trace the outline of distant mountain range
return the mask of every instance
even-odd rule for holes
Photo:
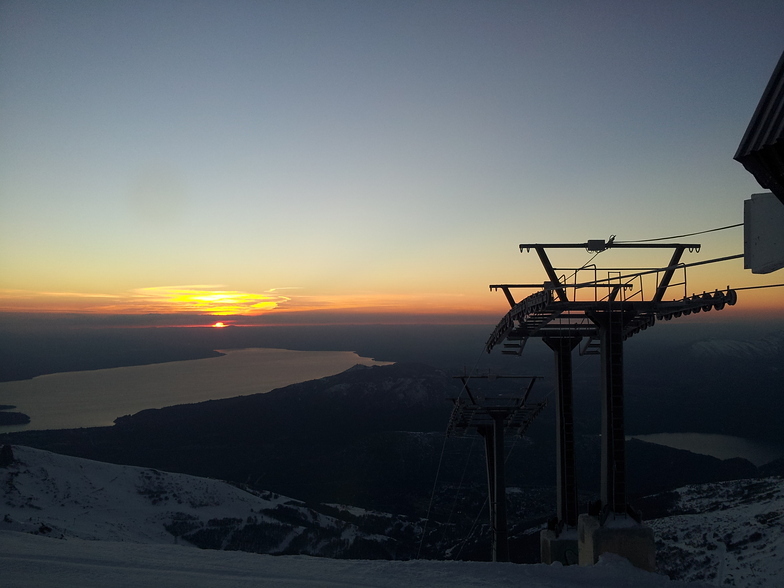
[[[702,357],[727,357],[735,359],[741,358],[745,359],[754,358],[774,358],[784,353],[784,333],[778,332],[766,336],[756,340],[742,340],[713,338],[691,344],[690,349],[695,356]]]
[[[218,478],[316,502],[342,503],[421,517],[426,512],[437,469],[441,485],[485,490],[484,448],[472,437],[443,439],[454,399],[462,392],[457,379],[424,364],[397,364],[387,366],[357,367],[334,376],[290,386],[267,393],[151,410],[118,419],[113,427],[7,433],[7,441],[80,457]],[[680,485],[754,476],[758,470],[746,460],[722,460],[636,441],[628,443],[629,491],[638,495],[674,488]],[[555,479],[553,414],[551,405],[531,426],[524,439],[507,438],[509,450],[507,473],[509,486],[552,488]],[[578,438],[578,481],[583,492],[596,493],[598,481],[599,445],[596,433],[581,432]],[[541,398],[546,391],[536,391],[533,396]]]
[[[461,373],[475,365],[497,373],[530,373],[548,378],[537,385],[552,389],[553,353],[537,340],[530,342],[521,358],[481,353],[481,347],[494,325],[376,325],[225,328],[96,329],[72,320],[67,329],[47,320],[5,316],[0,328],[0,382],[60,371],[85,370],[215,356],[216,350],[249,347],[272,347],[302,350],[354,350],[362,356],[401,363],[418,362],[444,369],[448,374]],[[627,435],[688,432],[731,435],[765,443],[784,445],[784,437],[778,416],[784,412],[784,331],[778,322],[705,321],[702,315],[668,322],[660,320],[654,328],[628,340],[624,347]],[[596,435],[599,429],[599,367],[597,358],[574,356],[575,407],[578,431]],[[0,411],[0,419],[22,418],[8,411]],[[443,431],[443,424],[433,430]]]

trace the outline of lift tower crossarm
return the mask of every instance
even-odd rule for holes
[[[511,308],[515,308],[516,302],[510,291],[510,287],[505,285],[500,285],[502,286],[498,286],[503,292]],[[491,286],[491,290],[494,288]]]
[[[614,243],[614,237],[607,241],[601,240],[590,240],[585,243],[520,244],[519,248],[521,252],[534,249],[539,257],[543,267],[560,301],[567,302],[568,298],[564,289],[561,284],[554,268],[545,251],[546,248],[575,249],[583,248],[591,252],[601,252],[611,248],[644,249],[674,249],[672,257],[668,266],[657,287],[653,300],[657,302],[661,301],[677,268],[683,253],[686,249],[699,251],[701,244],[644,243]],[[504,290],[509,300],[508,290]]]
[[[599,240],[590,240],[585,243],[578,243],[520,244],[519,247],[521,252],[539,248],[546,249],[585,249],[592,252],[598,252],[610,249],[662,249],[682,247],[687,249],[700,250],[701,244],[648,243],[643,243],[627,242],[619,243],[610,241],[606,242]]]
[[[660,302],[664,296],[671,280],[676,270],[676,267],[680,262],[681,257],[684,251],[689,246],[685,245],[678,245],[675,249],[667,269],[662,276],[658,286],[652,299],[653,302]]]
[[[545,251],[544,245],[534,245],[534,249],[535,249],[555,291],[560,301],[564,302],[568,302],[568,298],[565,291],[561,286],[560,281]],[[523,246],[521,244],[521,252]]]

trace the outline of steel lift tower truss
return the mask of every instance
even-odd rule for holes
[[[504,438],[506,430],[522,436],[530,424],[542,411],[546,405],[546,401],[528,403],[528,397],[538,376],[491,376],[472,376],[470,379],[485,379],[492,380],[508,378],[530,380],[523,394],[515,393],[495,393],[480,397],[472,392],[468,386],[469,380],[467,376],[460,377],[468,400],[459,397],[453,400],[454,405],[447,431],[447,436],[462,436],[473,429],[484,438],[485,444],[488,481],[488,499],[492,537],[491,561],[505,562],[509,560],[507,519],[506,514],[506,500]]]
[[[624,418],[623,345],[624,340],[654,325],[657,320],[669,320],[689,314],[722,309],[737,302],[736,292],[730,289],[688,296],[686,292],[686,268],[732,258],[725,258],[687,264],[680,261],[686,251],[699,251],[700,244],[616,243],[612,237],[609,241],[591,240],[585,243],[520,244],[520,252],[535,250],[549,279],[543,284],[492,284],[489,289],[503,292],[512,308],[499,322],[486,342],[485,348],[488,353],[501,344],[503,354],[520,355],[530,337],[540,338],[554,351],[557,383],[556,409],[557,447],[557,523],[553,531],[556,538],[565,530],[576,530],[578,520],[574,449],[574,425],[572,409],[572,351],[579,346],[579,353],[600,355],[602,396],[601,475],[601,525],[611,515],[635,515],[627,505]],[[671,251],[669,264],[658,268],[597,268],[594,264],[576,268],[555,268],[547,255],[550,249],[583,249],[596,253],[611,249],[662,249]],[[538,289],[518,302],[513,295],[513,289]],[[669,289],[682,287],[683,295],[676,299],[665,300]]]

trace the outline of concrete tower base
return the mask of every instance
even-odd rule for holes
[[[572,529],[562,531],[558,536],[554,530],[542,530],[540,533],[540,550],[541,562],[547,564],[551,564],[557,561],[565,565],[573,565],[579,563],[578,550],[578,535],[576,530]]]
[[[580,515],[578,521],[578,552],[580,565],[594,565],[598,560],[600,555],[604,553],[613,553],[628,559],[634,566],[649,571],[655,571],[655,543],[653,530],[628,516],[611,513],[602,526],[597,517],[586,514]]]

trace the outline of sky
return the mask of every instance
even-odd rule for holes
[[[784,4],[779,1],[394,1],[70,1],[2,0],[0,14],[0,312],[69,312],[117,315],[207,314],[227,324],[359,316],[465,320],[503,316],[509,305],[490,283],[541,283],[546,278],[534,253],[520,253],[519,243],[582,243],[589,239],[637,240],[688,234],[743,222],[743,201],[764,189],[732,158],[783,49]],[[739,288],[784,282],[784,274],[752,275],[740,259],[688,269],[687,283],[671,297],[729,286]],[[743,253],[742,227],[681,239],[703,245],[683,261],[700,261]],[[739,291],[739,310],[784,314],[784,288]],[[669,253],[619,255],[609,250],[594,263],[656,267],[668,265]],[[557,267],[579,267],[593,256],[580,248],[553,257]]]

